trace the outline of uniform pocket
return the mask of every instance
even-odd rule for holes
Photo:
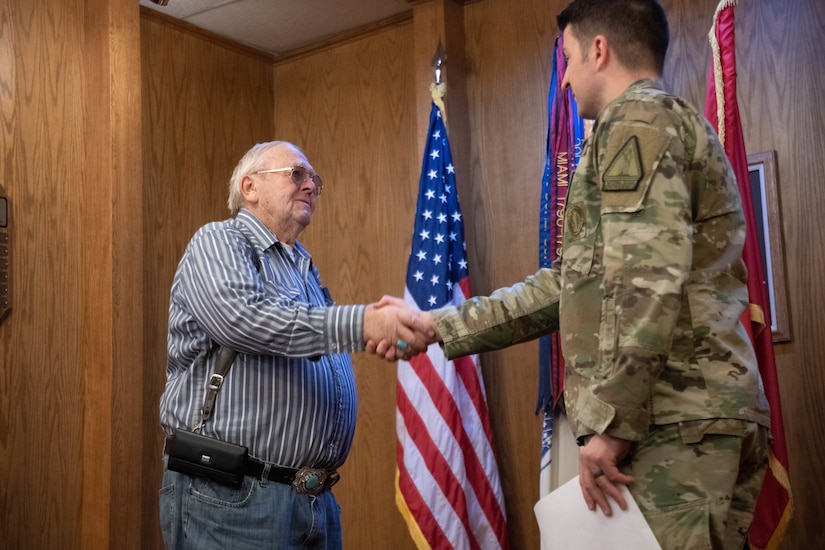
[[[600,358],[599,363],[602,367],[613,365],[616,352],[618,348],[617,333],[616,329],[617,321],[616,303],[614,296],[606,296],[602,301],[600,324],[599,347],[599,354]],[[613,374],[612,369],[611,372],[602,371],[604,376]]]
[[[656,538],[664,550],[708,550],[712,548],[710,537],[710,520],[708,500],[702,499],[692,502],[684,503],[651,511],[645,511],[644,514]]]
[[[576,281],[591,274],[596,246],[596,240],[600,221],[596,205],[592,206],[583,201],[568,204],[565,213],[564,245],[562,256],[562,275],[568,282]]]

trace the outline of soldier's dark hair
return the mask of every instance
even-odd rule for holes
[[[620,63],[630,70],[653,69],[662,74],[666,54],[669,43],[669,32],[667,19],[663,9],[656,0],[575,0],[557,16],[559,31],[563,32],[567,26],[571,24],[571,32],[583,47],[587,47],[597,35],[604,35],[613,48]]]

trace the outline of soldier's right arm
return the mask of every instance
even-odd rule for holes
[[[557,269],[545,268],[528,277],[522,282],[510,287],[497,290],[488,297],[473,297],[459,306],[450,306],[430,311],[440,333],[445,354],[450,359],[457,357],[500,349],[522,342],[528,341],[557,330],[559,325],[559,275]]]

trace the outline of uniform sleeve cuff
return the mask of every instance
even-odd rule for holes
[[[591,392],[581,393],[579,400],[577,421],[580,425],[576,432],[581,435],[604,434],[621,439],[633,441],[639,441],[648,433],[650,417],[648,411],[644,409],[622,407],[609,404],[601,400]]]

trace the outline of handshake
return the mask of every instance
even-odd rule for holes
[[[366,351],[377,355],[388,361],[406,360],[426,350],[430,344],[440,341],[441,337],[430,313],[421,311],[409,305],[399,298],[385,295],[382,299],[367,306],[364,316],[364,335],[366,343]]]

